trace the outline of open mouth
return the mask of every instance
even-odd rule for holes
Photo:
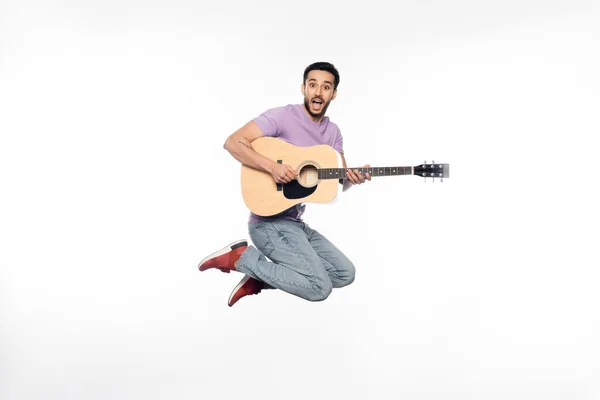
[[[323,106],[324,101],[320,99],[313,99],[311,102],[311,103],[315,108],[319,108]]]

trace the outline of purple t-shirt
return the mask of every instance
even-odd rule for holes
[[[253,119],[265,136],[270,137],[275,137],[296,146],[303,147],[325,144],[330,146],[340,153],[343,153],[343,139],[340,130],[336,124],[330,121],[328,117],[324,117],[322,121],[318,123],[312,120],[304,109],[303,104],[291,104],[289,105],[270,109]],[[277,218],[281,218],[300,221],[305,209],[305,204],[299,204],[277,215]],[[262,217],[250,212],[249,222],[256,222],[267,219],[273,219]]]

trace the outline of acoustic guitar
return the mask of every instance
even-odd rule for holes
[[[290,165],[298,174],[297,178],[286,184],[277,184],[269,173],[261,171],[242,165],[241,178],[242,196],[247,207],[254,213],[260,216],[274,216],[299,203],[327,203],[333,201],[337,195],[340,183],[347,179],[346,171],[341,162],[341,158],[336,150],[327,145],[319,145],[308,147],[299,147],[273,137],[261,137],[252,142],[253,149],[260,154],[278,163]],[[354,168],[364,175],[368,173],[373,177],[405,175],[414,175],[428,178],[449,178],[449,164],[439,164],[433,163],[415,166],[379,167],[362,167]]]

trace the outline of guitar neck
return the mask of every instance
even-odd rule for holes
[[[413,167],[409,166],[399,166],[397,167],[374,167],[364,168],[366,167],[350,168],[350,169],[359,171],[363,175],[368,173],[371,177],[386,176],[409,175],[414,175]],[[347,179],[346,173],[347,169],[341,168],[322,168],[318,170],[318,179]]]

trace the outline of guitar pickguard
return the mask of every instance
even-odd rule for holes
[[[304,198],[314,193],[317,188],[317,185],[309,188],[302,186],[297,180],[293,180],[288,183],[283,185],[283,193],[286,199],[299,199]]]

